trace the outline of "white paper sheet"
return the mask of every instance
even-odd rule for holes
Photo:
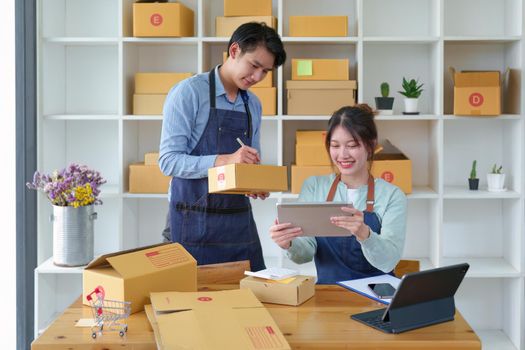
[[[337,282],[337,284],[341,286],[364,296],[377,301],[384,304],[390,304],[391,298],[386,298],[382,299],[377,297],[372,291],[368,285],[372,283],[388,283],[392,285],[397,290],[399,284],[401,280],[400,279],[388,274],[358,279]]]

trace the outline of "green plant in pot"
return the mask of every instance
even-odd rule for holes
[[[475,159],[472,163],[472,165],[470,175],[468,180],[469,182],[469,189],[472,190],[478,190],[479,186],[479,178],[477,178],[477,173],[476,168],[477,162]]]
[[[378,114],[383,115],[392,115],[393,113],[393,109],[394,97],[389,97],[389,91],[390,93],[389,85],[386,81],[380,84],[381,97],[375,97],[376,109],[378,110]]]
[[[498,168],[497,164],[494,164],[491,170],[491,172],[487,174],[487,177],[488,191],[493,192],[499,192],[506,191],[506,188],[504,187],[505,183],[505,172],[504,174],[502,168],[501,164]]]
[[[405,96],[404,102],[404,106],[405,110],[404,110],[403,114],[419,114],[418,107],[418,100],[421,94],[424,90],[422,88],[424,84],[423,83],[419,84],[419,80],[413,79],[407,80],[404,76],[403,78],[402,87],[404,91],[398,91],[401,95]]]

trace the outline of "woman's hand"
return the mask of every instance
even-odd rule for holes
[[[366,240],[370,235],[370,228],[364,222],[364,213],[353,207],[342,207],[341,210],[348,215],[333,217],[330,218],[331,223],[339,227],[346,229],[358,239],[362,241]]]
[[[268,192],[259,192],[255,193],[252,193],[245,195],[253,199],[257,199],[258,198],[262,200],[263,200],[269,197],[270,193]]]
[[[299,227],[295,227],[290,223],[285,223],[279,224],[277,218],[274,223],[270,228],[270,235],[273,241],[279,246],[283,249],[289,249],[291,245],[291,241],[298,236],[302,235],[302,229]]]

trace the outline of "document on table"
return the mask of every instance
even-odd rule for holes
[[[372,291],[368,285],[374,283],[388,283],[392,285],[397,290],[399,284],[401,280],[400,279],[388,274],[364,278],[344,281],[337,282],[337,284],[341,286],[364,296],[382,303],[387,305],[391,303],[392,298],[386,298],[382,299],[377,297]]]

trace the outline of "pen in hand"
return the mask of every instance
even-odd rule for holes
[[[237,137],[236,140],[240,145],[241,147],[245,146],[245,145],[239,137]]]

